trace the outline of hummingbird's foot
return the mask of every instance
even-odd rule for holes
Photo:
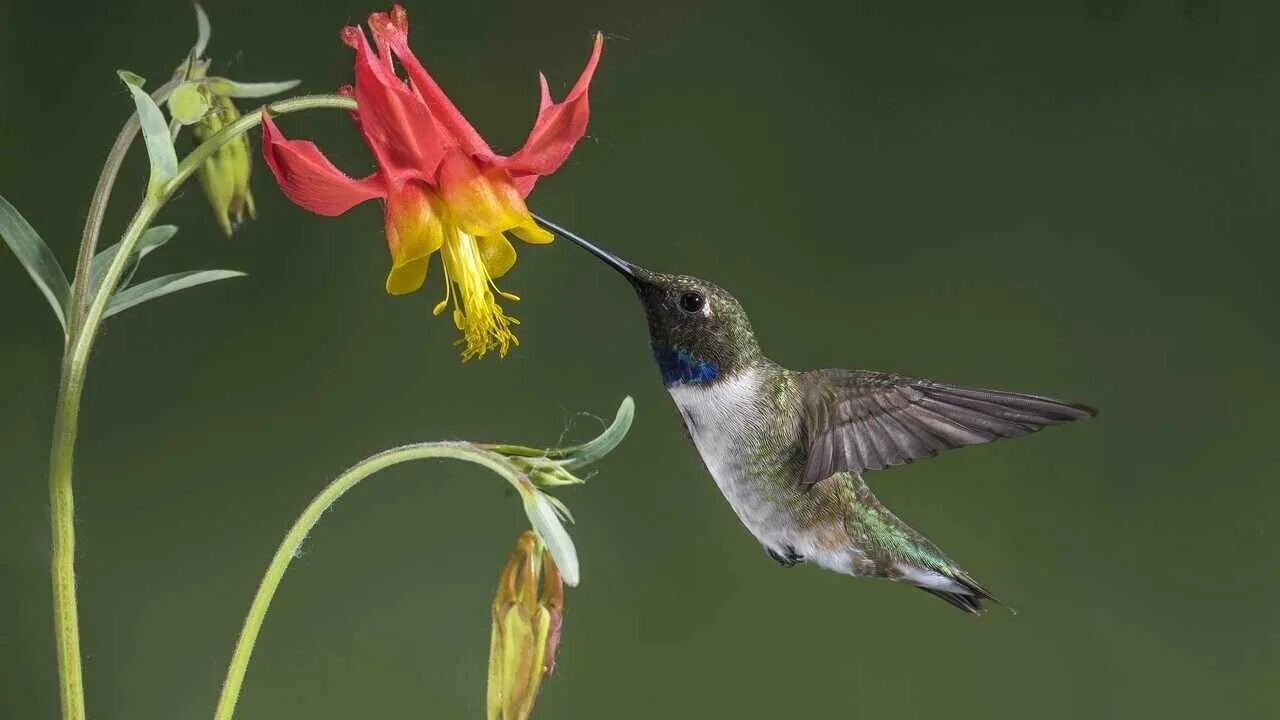
[[[768,554],[783,567],[793,567],[806,561],[805,558],[797,552],[795,548],[791,546],[786,546],[784,552],[780,553],[771,548],[765,547]]]

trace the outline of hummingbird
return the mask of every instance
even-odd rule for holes
[[[1096,416],[1092,407],[1031,394],[960,386],[885,372],[838,369],[798,371],[783,367],[766,356],[739,301],[723,288],[701,278],[652,271],[624,260],[551,221],[534,216],[546,229],[575,243],[627,278],[646,313],[652,351],[662,380],[705,467],[744,526],[784,568],[806,563],[855,577],[885,579],[917,587],[968,613],[981,614],[984,601],[1000,601],[936,546],[881,503],[864,480],[864,474],[932,457],[945,450],[1031,434],[1050,425]]]

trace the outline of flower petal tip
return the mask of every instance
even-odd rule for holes
[[[528,222],[511,230],[518,238],[526,243],[533,244],[551,244],[555,239],[555,235],[532,222]]]
[[[394,296],[410,294],[421,288],[427,276],[428,258],[424,257],[408,261],[401,265],[393,267],[386,278],[385,288],[387,293]]]
[[[338,32],[342,43],[356,50],[359,46],[363,38],[363,34],[359,27],[353,26],[345,26]]]

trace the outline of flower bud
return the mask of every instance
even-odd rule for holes
[[[212,109],[212,99],[208,90],[199,82],[186,81],[182,83],[172,92],[167,103],[172,118],[183,125],[192,125],[197,123],[205,117]]]
[[[198,172],[199,179],[207,197],[224,232],[230,236],[235,226],[241,222],[246,210],[251,218],[255,216],[255,207],[249,184],[251,169],[249,142],[247,135],[240,135],[223,145],[204,162]],[[212,108],[193,128],[193,134],[198,141],[203,142],[240,117],[240,113],[229,96],[213,95]]]
[[[502,574],[492,608],[492,624],[487,693],[487,716],[489,720],[526,720],[531,714],[543,676],[553,673],[562,624],[564,601],[563,584],[557,568],[549,553],[542,549],[536,535],[526,530],[519,538]],[[541,573],[537,565],[541,555]]]

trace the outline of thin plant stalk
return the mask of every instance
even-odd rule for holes
[[[81,658],[79,650],[78,611],[74,580],[74,500],[71,480],[74,447],[78,426],[78,411],[84,376],[84,367],[68,367],[73,355],[65,354],[58,396],[50,463],[50,478],[52,537],[52,570],[55,628],[60,682],[60,700],[65,718],[81,718],[85,716]],[[74,278],[87,278],[112,189],[127,153],[141,126],[136,113],[121,128],[103,166],[88,209]],[[68,350],[81,322],[87,293],[86,282],[79,282],[73,287],[71,305],[68,309]],[[180,81],[175,77],[152,93],[153,100],[162,104]]]
[[[289,565],[297,555],[308,535],[324,514],[337,500],[361,481],[381,470],[407,461],[444,458],[471,462],[487,468],[505,478],[521,492],[527,481],[522,473],[499,454],[464,442],[435,442],[402,446],[369,457],[342,473],[319,493],[299,516],[277,549],[260,583],[247,614],[233,653],[215,711],[214,720],[231,720],[235,711],[245,676],[257,639],[270,604]]]
[[[49,477],[51,504],[53,606],[62,714],[63,720],[85,720],[85,707],[74,568],[75,541],[73,482],[74,452],[78,429],[79,410],[89,355],[110,298],[139,239],[175,192],[218,148],[262,122],[262,109],[244,116],[201,144],[179,164],[176,176],[145,198],[122,235],[120,247],[92,298],[85,298],[82,316],[74,300],[62,365],[52,434]],[[97,240],[97,232],[115,174],[136,129],[126,125],[112,150],[95,194],[82,243],[75,284],[77,296],[87,290],[87,267]],[[269,105],[270,111],[279,114],[319,108],[356,109],[353,99],[334,95],[302,96]]]

